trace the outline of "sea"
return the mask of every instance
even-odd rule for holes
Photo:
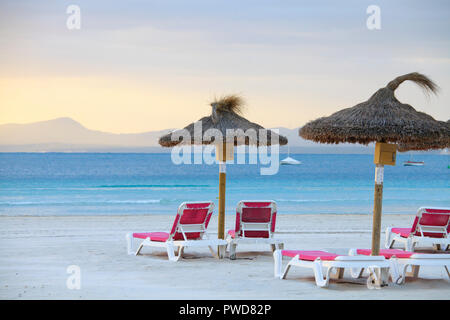
[[[82,215],[144,215],[161,214],[174,215],[179,205],[186,201],[214,201],[218,205],[219,166],[215,164],[175,164],[169,153],[0,153],[0,216],[59,216]],[[228,164],[226,186],[226,214],[233,214],[239,200],[273,200],[277,202],[278,214],[371,214],[373,209],[374,171],[373,154],[289,154],[292,158],[301,161],[301,165],[280,165],[277,173],[272,175],[261,175],[262,164]],[[403,166],[402,162],[410,159],[409,154],[398,154],[396,166],[384,166],[383,214],[414,214],[421,206],[450,207],[450,156],[426,153],[414,155],[414,161],[424,161],[426,165],[419,167]],[[280,160],[288,155],[280,154]]]

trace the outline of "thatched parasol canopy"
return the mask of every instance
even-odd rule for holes
[[[444,130],[440,123],[424,113],[416,111],[412,106],[400,102],[395,96],[394,92],[402,82],[409,80],[414,82],[427,92],[436,93],[438,88],[434,82],[424,75],[414,72],[396,78],[385,87],[380,89],[372,95],[370,99],[355,106],[341,110],[329,116],[317,119],[308,123],[299,130],[300,137],[322,143],[360,143],[366,145],[371,142],[389,142],[407,145],[422,146],[428,150],[428,143],[432,143],[442,145],[448,137],[448,130]]]
[[[416,150],[435,150],[439,149],[450,148],[450,120],[446,122],[442,121],[437,121],[441,125],[444,133],[441,138],[433,142],[433,141],[422,143],[399,144],[397,149],[401,152],[411,151]]]
[[[172,147],[179,144],[206,144],[217,143],[220,141],[215,141],[214,137],[205,136],[205,132],[210,129],[215,129],[219,130],[223,137],[223,142],[234,143],[234,145],[255,145],[259,146],[264,145],[270,146],[273,138],[276,144],[285,145],[288,141],[286,137],[279,135],[272,131],[264,128],[260,125],[249,121],[241,116],[244,101],[241,97],[234,95],[229,95],[211,103],[212,110],[211,114],[202,118],[195,123],[191,123],[183,129],[176,130],[159,138],[159,144],[164,147]],[[187,130],[191,137],[190,141],[183,141],[182,135],[183,130]],[[194,127],[201,122],[201,134],[195,135]],[[255,134],[250,136],[245,134],[248,129],[253,129]],[[231,129],[235,134],[229,134]]]

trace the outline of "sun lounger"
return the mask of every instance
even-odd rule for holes
[[[396,249],[381,249],[379,253],[387,259],[389,258],[391,275],[393,283],[402,284],[405,282],[407,276],[410,277],[417,278],[421,266],[444,267],[449,278],[450,276],[449,268],[450,266],[450,254],[431,254],[417,253]],[[355,256],[358,255],[364,255],[368,256],[372,253],[370,249],[350,249],[349,255]],[[363,270],[352,270],[352,275],[354,278],[358,277],[362,274]],[[411,267],[411,271],[407,273],[407,267]]]
[[[274,276],[281,279],[285,279],[290,267],[294,266],[313,269],[315,278],[316,285],[320,287],[327,287],[329,283],[330,278],[335,279],[339,279],[343,277],[345,268],[363,268],[369,270],[369,276],[366,284],[369,289],[380,288],[387,285],[389,274],[389,263],[384,256],[353,256],[339,255],[324,251],[281,250],[274,251]],[[282,272],[282,257],[288,257],[291,259]],[[323,268],[326,268],[325,278],[323,274]]]
[[[386,237],[385,248],[392,248],[395,242],[399,242],[404,244],[405,250],[409,251],[413,251],[417,243],[432,245],[438,249],[447,250],[450,244],[450,238],[448,235],[450,232],[450,208],[427,208],[423,207],[418,210],[412,226],[411,228],[404,228],[388,227],[386,230]]]
[[[275,229],[277,208],[275,201],[262,200],[258,201],[252,200],[245,200],[238,203],[236,211],[236,216],[235,229],[228,231],[227,238],[228,247],[230,252],[230,259],[236,259],[236,248],[239,243],[249,243],[270,244],[273,252],[276,249],[282,249],[283,245],[282,241],[273,237]]]
[[[138,255],[144,246],[157,247],[161,247],[167,249],[169,261],[178,261],[182,255],[185,247],[208,246],[212,254],[216,256],[215,252],[212,246],[219,245],[226,245],[226,241],[217,239],[209,239],[206,232],[214,207],[214,202],[185,202],[180,205],[170,233],[166,232],[145,232],[127,233],[128,254],[133,254]],[[139,239],[143,240],[138,247],[137,251],[133,252],[133,239]],[[178,247],[178,255],[174,254],[175,247]]]

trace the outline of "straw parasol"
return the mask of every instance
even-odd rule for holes
[[[206,116],[182,129],[176,130],[159,138],[159,144],[164,147],[171,147],[182,144],[199,144],[200,141],[203,145],[220,143],[220,141],[215,141],[215,137],[210,137],[204,134],[209,130],[214,129],[219,130],[223,137],[222,143],[233,143],[235,146],[240,145],[255,145],[260,146],[265,145],[270,146],[272,140],[276,141],[281,145],[287,144],[287,138],[277,134],[270,130],[265,129],[260,125],[249,121],[241,116],[244,103],[243,97],[235,95],[230,95],[214,101],[210,104],[212,108],[211,115]],[[256,140],[244,134],[248,129],[256,131]],[[192,139],[188,141],[182,139],[183,132],[187,131]],[[201,131],[195,132],[195,124],[202,123]],[[234,135],[228,135],[227,130],[232,131],[242,129]]]
[[[358,143],[366,145],[371,142],[380,141],[398,143],[410,143],[436,140],[440,138],[442,131],[433,118],[421,112],[417,112],[412,106],[402,103],[396,99],[394,92],[402,82],[409,80],[419,85],[427,92],[437,93],[437,87],[435,83],[425,76],[418,73],[411,73],[396,78],[385,87],[380,89],[372,95],[370,99],[355,106],[341,110],[328,117],[323,117],[308,123],[300,129],[300,134],[303,138],[323,143]]]
[[[164,147],[171,147],[179,145],[203,145],[214,144],[216,147],[216,156],[219,161],[219,202],[218,235],[218,239],[224,239],[225,201],[226,163],[227,160],[233,160],[234,150],[234,146],[242,145],[268,146],[277,144],[284,145],[288,142],[286,137],[279,135],[272,131],[264,128],[260,125],[249,121],[242,116],[242,112],[244,101],[240,96],[234,95],[228,95],[214,101],[210,104],[212,108],[211,114],[202,118],[196,122],[190,124],[183,129],[176,130],[159,138],[159,144]],[[223,248],[219,248],[219,257],[223,257]]]
[[[308,123],[299,130],[299,135],[304,138],[322,143],[358,143],[366,145],[376,141],[374,161],[376,165],[375,173],[375,195],[372,240],[372,255],[379,255],[381,218],[382,196],[384,165],[395,165],[395,159],[397,146],[391,143],[397,143],[424,150],[436,147],[445,147],[445,141],[448,137],[448,131],[437,121],[427,114],[417,111],[410,105],[401,103],[395,96],[395,91],[401,83],[408,80],[417,84],[427,93],[436,93],[438,88],[434,82],[422,74],[415,72],[400,76],[388,83],[386,87],[380,89],[373,94],[370,99],[355,106],[341,110],[329,116],[317,119]]]
[[[398,151],[401,152],[421,150],[434,150],[448,148],[450,147],[450,119],[446,122],[442,121],[438,121],[441,126],[444,133],[439,139],[431,142],[423,143],[416,143],[404,144],[400,143],[398,146]]]

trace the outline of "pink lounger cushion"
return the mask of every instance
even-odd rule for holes
[[[408,238],[411,232],[411,228],[392,228],[391,230],[392,232],[400,235],[401,237]]]
[[[283,256],[294,257],[299,254],[299,259],[302,260],[313,261],[319,258],[322,260],[333,261],[338,255],[324,251],[313,251],[293,250],[282,250],[282,254]]]
[[[169,237],[169,233],[165,232],[150,232],[146,233],[133,233],[133,237],[136,238],[145,239],[150,238],[151,241],[162,242],[166,242]]]
[[[397,249],[381,249],[379,253],[379,255],[383,256],[387,259],[389,259],[394,256],[398,258],[409,258],[416,253]],[[366,255],[371,255],[371,250],[369,249],[357,249],[357,254]]]

